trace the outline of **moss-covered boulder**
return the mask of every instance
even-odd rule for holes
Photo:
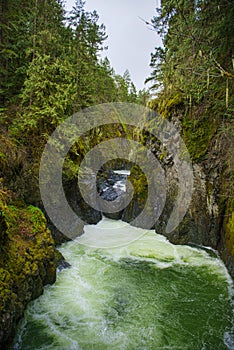
[[[129,204],[124,210],[122,216],[122,220],[129,223],[133,221],[136,217],[138,217],[144,208],[145,207],[148,194],[148,184],[146,176],[140,168],[139,166],[135,165],[131,168],[131,173],[128,179],[131,183],[134,191],[132,200]]]
[[[47,229],[45,217],[39,209],[33,206],[23,207],[25,206],[17,207],[6,202],[10,192],[3,188],[0,183],[0,348],[5,348],[11,340],[15,330],[17,323],[22,316],[27,303],[42,294],[44,285],[54,283],[56,276],[56,270],[58,257],[50,231]]]

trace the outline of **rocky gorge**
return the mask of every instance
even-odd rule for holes
[[[14,157],[2,160],[4,180],[1,184],[1,219],[0,223],[1,239],[1,254],[0,263],[2,284],[1,285],[1,326],[0,341],[3,347],[10,342],[14,333],[15,326],[23,315],[24,309],[28,302],[38,297],[43,291],[43,286],[54,282],[56,278],[56,270],[60,263],[61,268],[68,266],[55,247],[70,239],[57,230],[49,218],[45,219],[45,213],[41,202],[38,184],[28,176],[28,164],[22,160],[22,155],[12,147],[11,151]],[[217,251],[224,262],[231,276],[234,277],[234,253],[233,174],[233,165],[231,158],[234,142],[231,129],[221,134],[214,129],[209,137],[205,134],[200,144],[188,137],[188,126],[178,116],[177,106],[175,106],[176,115],[171,118],[187,142],[192,162],[194,182],[192,199],[186,214],[178,227],[170,233],[166,233],[166,226],[171,214],[178,191],[178,170],[174,165],[173,156],[167,149],[166,145],[146,137],[144,142],[149,147],[164,169],[166,182],[166,201],[162,212],[159,218],[152,227],[156,232],[165,236],[174,244],[184,244],[207,247],[211,247]],[[98,173],[97,180],[91,168],[86,170],[85,185],[91,196],[96,193],[108,203],[115,201],[116,208],[131,183],[132,199],[122,210],[111,213],[105,212],[105,208],[100,210],[95,210],[86,203],[80,192],[76,172],[69,176],[65,173],[63,180],[63,185],[67,200],[74,212],[87,224],[95,224],[99,222],[103,215],[111,219],[131,222],[144,210],[149,188],[146,176],[137,164],[119,159],[105,165]],[[156,192],[153,196],[152,207],[158,206]],[[7,157],[6,141],[2,139],[3,148]],[[19,190],[17,195],[13,190],[16,183]],[[128,169],[127,174],[121,174],[122,169]],[[114,172],[113,169],[119,169],[120,173]],[[21,200],[23,192],[25,201]],[[6,161],[9,166],[5,167]],[[34,187],[34,191],[29,190]]]

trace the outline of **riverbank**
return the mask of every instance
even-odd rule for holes
[[[31,206],[26,206],[22,202],[19,204],[14,203],[14,194],[5,188],[0,184],[0,268],[0,345],[3,350],[11,342],[14,335],[16,327],[19,321],[23,316],[25,308],[29,302],[37,298],[43,293],[43,289],[45,285],[54,283],[56,279],[56,268],[61,257],[60,253],[56,251],[53,238],[47,227],[47,223],[43,214],[38,208]]]

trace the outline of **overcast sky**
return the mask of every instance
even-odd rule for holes
[[[123,74],[127,68],[137,89],[141,89],[145,87],[144,80],[149,76],[151,71],[149,65],[151,52],[154,52],[154,48],[160,45],[160,39],[156,33],[148,29],[144,22],[138,18],[141,17],[149,22],[154,15],[156,7],[159,7],[159,0],[86,0],[85,10],[90,11],[96,10],[100,18],[100,23],[104,23],[106,27],[106,31],[108,38],[105,43],[109,51],[105,51],[105,55],[110,59],[112,66],[117,74]],[[66,9],[71,10],[75,0],[66,0]]]

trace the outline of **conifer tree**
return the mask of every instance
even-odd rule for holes
[[[152,56],[151,65],[153,70],[151,77],[147,80],[152,80],[154,88],[159,88],[163,89],[163,93],[168,96],[180,95],[182,100],[187,103],[195,104],[205,98],[212,99],[217,91],[223,91],[222,103],[225,107],[225,92],[228,78],[233,80],[234,76],[232,57],[233,57],[234,43],[233,35],[234,29],[234,24],[233,20],[234,12],[234,5],[228,0],[217,1],[205,0],[192,1],[188,0],[178,1],[172,0],[170,1],[162,1],[160,9],[157,9],[157,15],[152,19],[152,24],[156,31],[161,35],[164,47],[158,47]]]

